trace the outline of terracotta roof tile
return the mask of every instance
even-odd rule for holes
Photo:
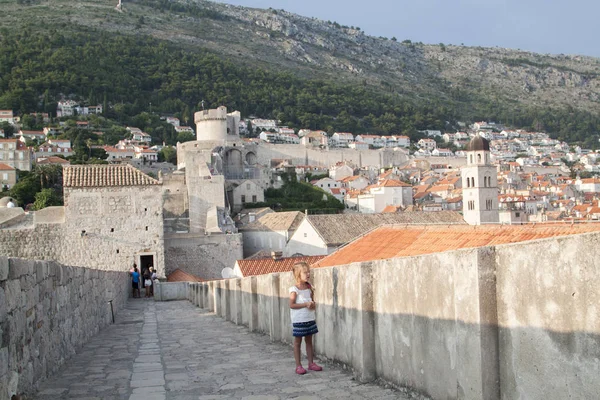
[[[467,226],[463,225],[441,226],[390,226],[382,227],[360,238],[318,262],[314,267],[325,267],[363,261],[367,261],[434,253],[461,249],[512,243],[558,236],[562,236],[587,232],[600,231],[600,224],[589,223],[581,224],[566,224],[546,224],[511,226]]]
[[[7,170],[14,171],[15,169],[15,168],[9,165],[2,163],[0,163],[0,170]]]
[[[274,259],[272,257],[259,259],[252,259],[238,260],[237,263],[244,277],[280,272],[288,272],[292,270],[293,265],[299,262],[305,262],[311,265],[324,258],[326,256],[303,256],[299,257],[290,257]]]
[[[464,220],[459,213],[452,211],[443,211],[439,212],[413,212],[391,213],[367,214],[342,214],[320,215],[308,215],[306,218],[328,246],[336,246],[351,242],[358,237],[382,225],[397,224],[465,224]]]
[[[167,276],[167,282],[204,282],[205,280],[192,274],[187,273],[179,269],[177,269]]]
[[[63,187],[101,187],[124,186],[136,186],[159,185],[159,181],[152,178],[130,165],[78,165],[74,166],[65,166],[63,169]]]

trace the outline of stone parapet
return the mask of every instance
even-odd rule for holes
[[[126,272],[101,271],[87,268],[66,266],[53,262],[0,257],[0,400],[9,400],[13,395],[33,392],[40,381],[52,374],[91,337],[112,321],[109,300],[113,302],[113,309],[116,314],[124,305],[129,294],[130,278]]]
[[[600,391],[597,375],[600,349],[600,319],[596,316],[599,302],[600,271],[595,266],[600,253],[600,233],[588,233],[519,243],[392,259],[313,269],[310,273],[317,303],[316,316],[319,331],[314,340],[317,355],[349,365],[360,382],[379,379],[429,395],[433,398],[492,400],[522,398],[542,399],[595,398]],[[292,343],[288,288],[294,284],[291,272],[259,276],[188,284],[188,298],[195,304],[237,324],[247,325],[250,330],[270,335],[271,340]]]

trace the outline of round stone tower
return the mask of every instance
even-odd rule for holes
[[[194,113],[194,120],[196,124],[197,141],[225,141],[227,138],[228,129],[227,116],[227,109],[224,105],[216,109],[204,110]]]

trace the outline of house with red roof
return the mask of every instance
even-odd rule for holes
[[[234,277],[244,277],[262,275],[273,273],[287,272],[292,271],[293,266],[297,263],[304,262],[310,266],[325,257],[324,255],[316,256],[306,256],[282,257],[280,253],[274,251],[270,257],[251,259],[237,260],[233,270]]]
[[[9,165],[4,163],[0,163],[0,182],[2,189],[10,189],[17,181],[17,176],[16,169]]]

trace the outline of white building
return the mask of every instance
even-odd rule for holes
[[[351,167],[345,163],[340,162],[333,165],[329,168],[329,177],[335,181],[339,181],[347,177],[350,177],[354,175],[354,171],[352,167]]]
[[[479,225],[489,223],[499,223],[498,193],[497,176],[496,167],[490,163],[490,155],[489,142],[485,139],[479,136],[475,136],[469,143],[466,148],[467,156],[467,165],[462,167],[461,171],[463,196],[463,216],[466,222],[472,225]]]
[[[421,149],[430,152],[434,150],[437,146],[437,145],[434,139],[421,139],[417,142],[417,146]]]
[[[349,144],[354,142],[354,136],[350,133],[335,132],[332,136],[331,139],[333,144],[338,147],[349,147]]]
[[[232,193],[233,197],[233,207],[234,211],[238,211],[245,207],[246,203],[261,203],[265,201],[263,188],[254,181],[250,180],[246,180],[241,182],[238,186],[234,188]]]
[[[8,123],[13,125],[17,123],[19,119],[19,118],[14,117],[13,111],[11,110],[0,110],[0,122],[8,122]]]
[[[410,147],[410,138],[407,136],[399,135],[401,136],[394,136],[396,140],[398,147],[402,147],[406,148]]]

